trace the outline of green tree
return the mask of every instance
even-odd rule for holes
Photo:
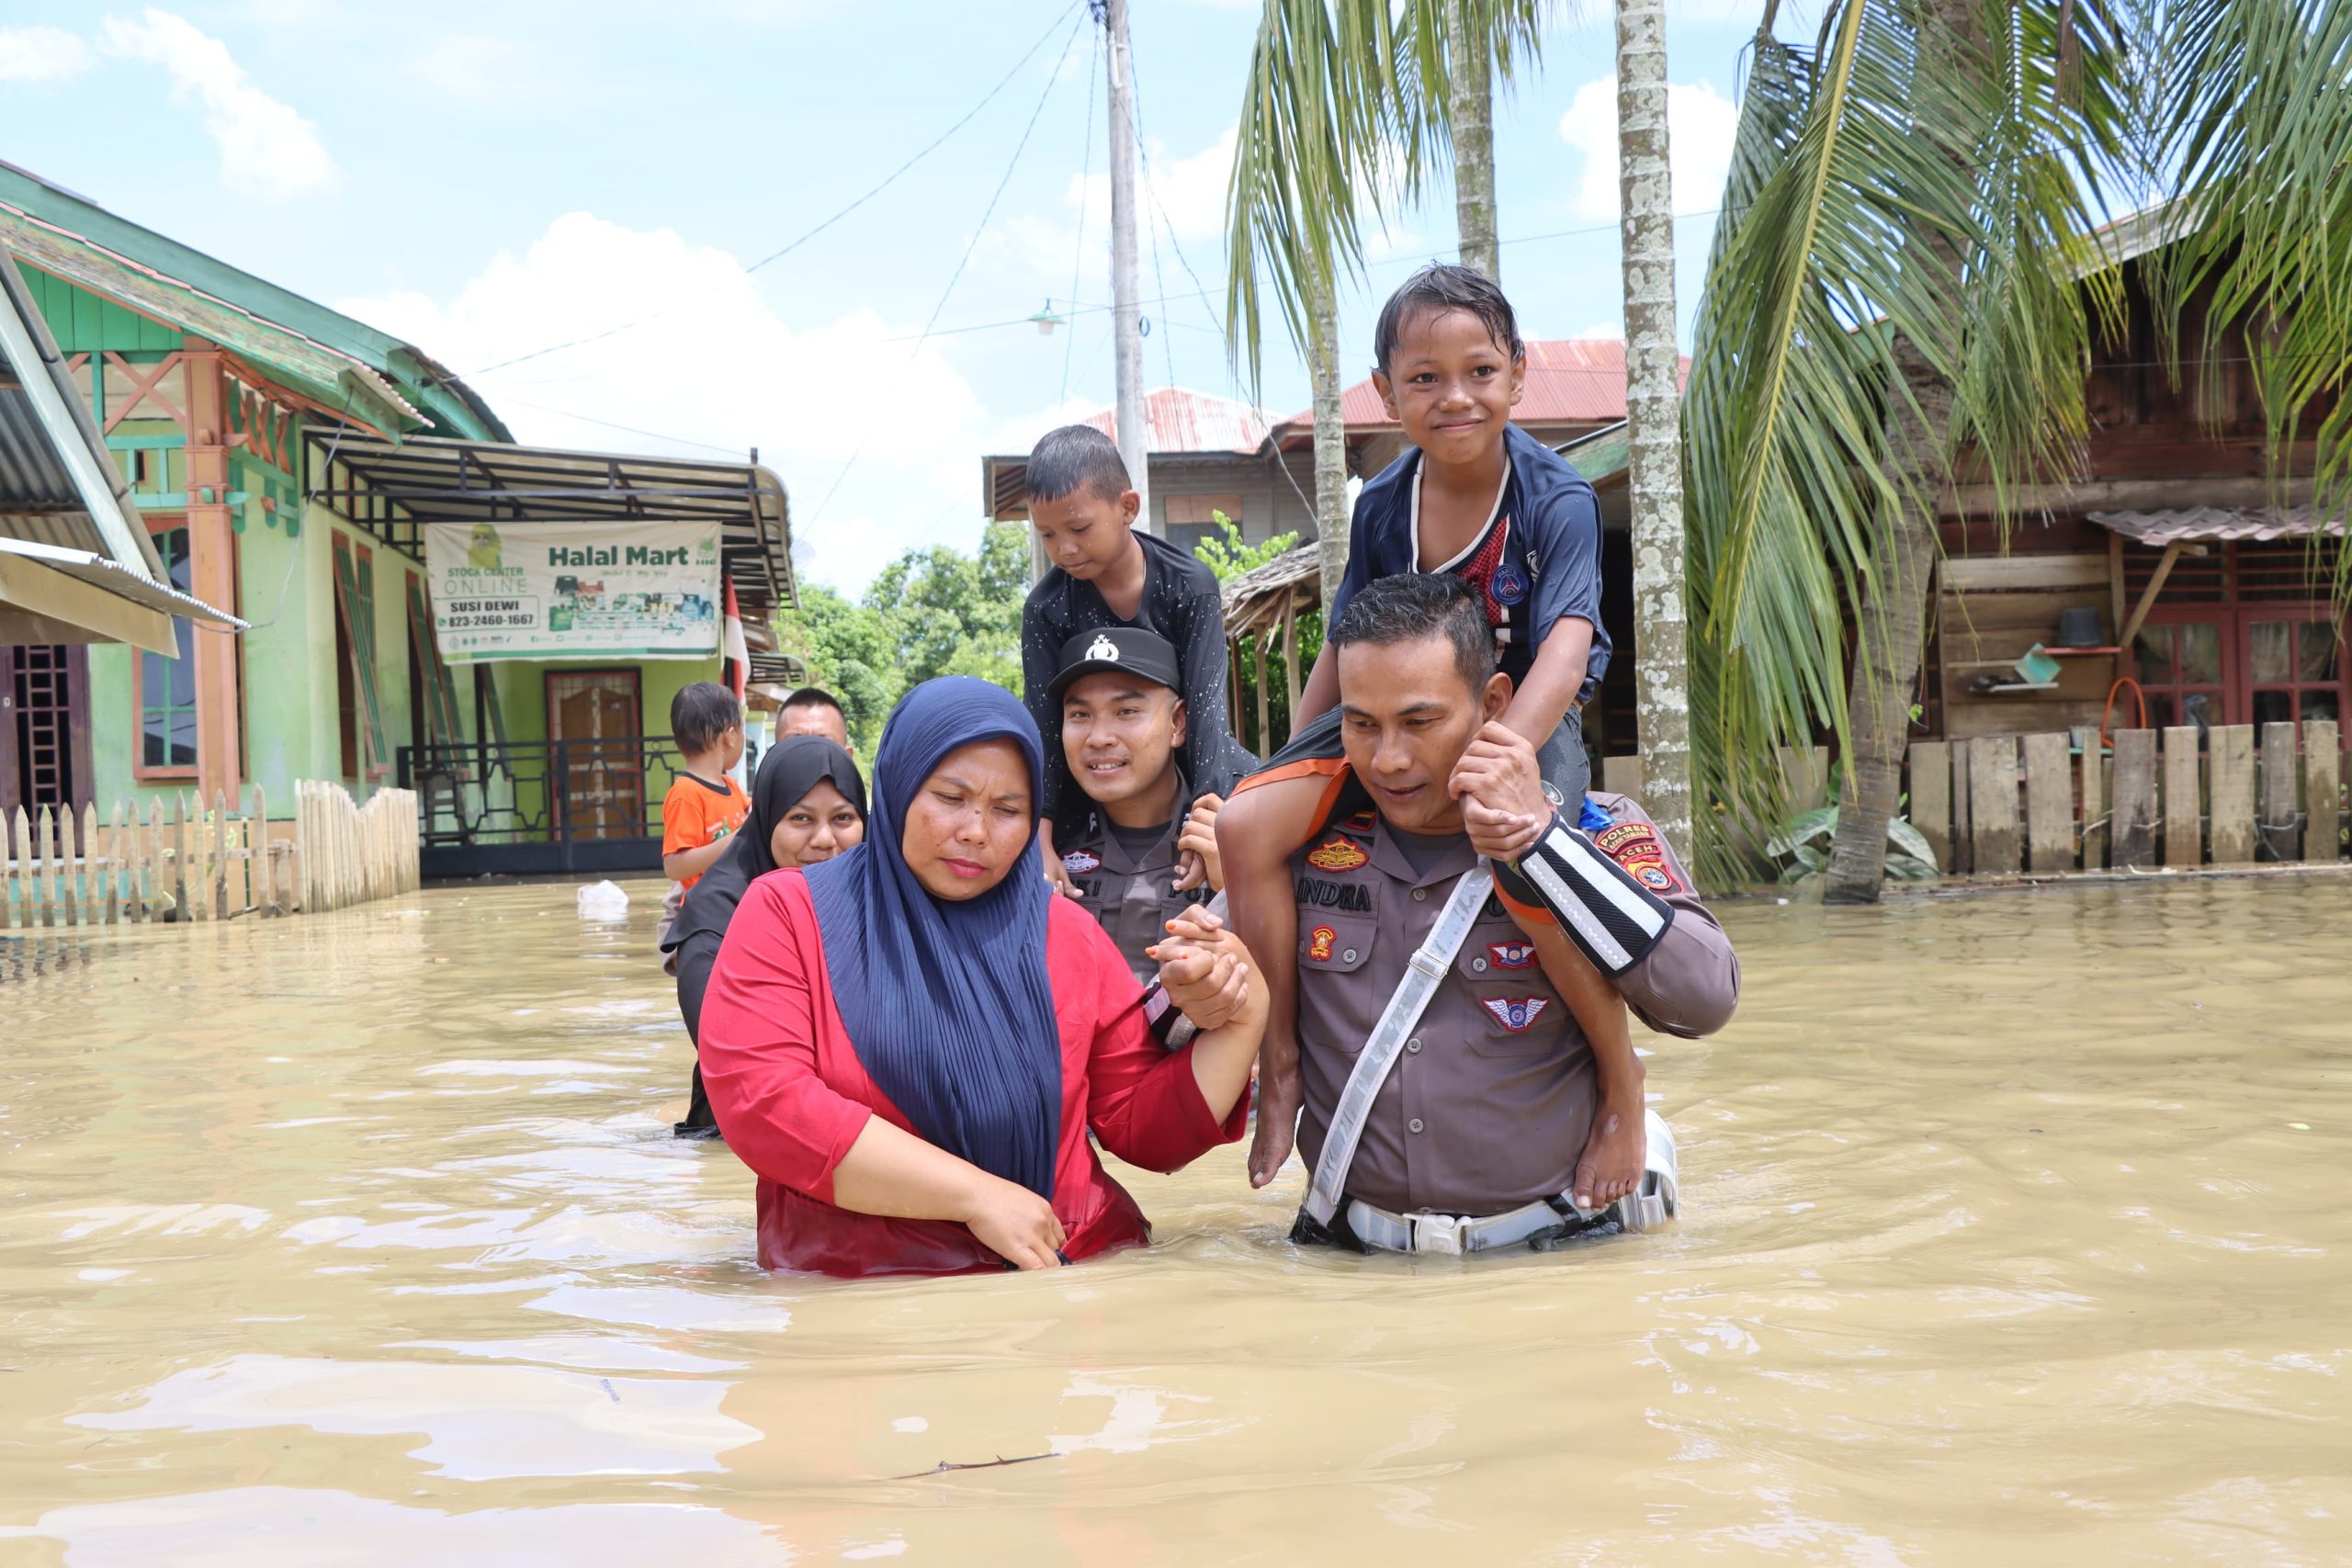
[[[842,704],[851,736],[862,756],[871,757],[883,723],[899,694],[896,651],[886,619],[880,614],[824,585],[802,583],[799,607],[778,616],[779,646],[805,661],[813,682],[831,692]]]
[[[944,545],[907,551],[880,571],[856,603],[823,585],[803,585],[800,607],[778,616],[780,645],[808,663],[812,680],[839,697],[861,755],[871,757],[888,713],[907,689],[937,675],[967,673],[1021,693],[1020,616],[1028,588],[1026,532],[1017,524],[989,525],[976,556]]]
[[[1212,511],[1212,522],[1219,529],[1219,536],[1202,540],[1195,552],[1211,569],[1220,585],[1227,584],[1246,572],[1281,558],[1296,546],[1297,535],[1295,530],[1272,536],[1256,546],[1245,545],[1238,528],[1222,511]]]
[[[1291,337],[1308,361],[1315,392],[1317,498],[1325,602],[1332,600],[1346,566],[1344,433],[1338,367],[1336,281],[1363,275],[1358,213],[1396,197],[1411,201],[1429,177],[1453,167],[1460,254],[1464,263],[1498,276],[1491,120],[1494,81],[1538,52],[1546,0],[1265,0],[1241,117],[1229,197],[1228,333],[1254,370],[1261,335],[1259,267],[1266,267]],[[1663,0],[1616,0],[1619,129],[1634,542],[1638,723],[1651,810],[1667,838],[1687,852],[1691,838],[1683,532],[1679,473],[1671,173],[1668,152],[1665,30]]]
[[[1781,817],[1775,750],[1836,729],[1849,758],[1826,892],[1845,902],[1877,897],[1937,552],[1936,496],[1962,460],[1990,488],[2003,529],[2022,487],[2066,479],[2086,429],[2085,380],[2094,333],[2124,331],[2118,270],[2097,248],[2101,190],[2165,196],[2168,245],[2152,256],[2159,341],[2178,368],[2239,320],[2277,323],[2252,337],[2273,459],[2283,472],[2293,438],[2313,441],[2314,502],[2334,510],[2352,495],[2352,402],[2340,401],[2314,427],[2304,412],[2352,368],[2352,249],[2337,240],[2352,219],[2351,8],[2333,0],[1834,0],[1810,46],[1779,41],[1770,4],[1758,37],[1704,300],[1684,426],[1693,641],[1692,730],[1702,784],[1753,828]],[[1733,873],[1728,833],[1702,844],[1713,875]],[[2192,318],[2185,302],[2209,286],[2220,308]],[[1855,656],[1845,660],[1846,606],[1857,609]]]
[[[1293,342],[1308,363],[1312,388],[1318,559],[1325,601],[1334,598],[1347,563],[1349,524],[1338,304],[1340,282],[1363,276],[1359,211],[1394,195],[1415,198],[1425,177],[1454,159],[1460,248],[1464,260],[1493,274],[1496,265],[1490,96],[1497,69],[1508,79],[1514,59],[1535,49],[1542,0],[1265,0],[1244,93],[1228,197],[1228,333],[1255,378],[1261,344],[1261,267]]]

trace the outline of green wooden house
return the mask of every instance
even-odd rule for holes
[[[179,622],[177,660],[120,645],[0,649],[0,685],[18,733],[44,736],[66,764],[39,776],[0,769],[0,807],[132,803],[168,792],[231,793],[258,784],[278,815],[297,778],[339,780],[357,797],[399,784],[424,793],[427,874],[640,868],[658,863],[659,803],[670,779],[667,708],[681,685],[719,676],[717,650],[687,656],[534,657],[527,649],[491,648],[453,658],[427,584],[427,542],[435,525],[489,525],[526,553],[572,539],[582,525],[658,526],[715,534],[720,577],[739,604],[754,669],[777,663],[765,640],[775,610],[792,602],[786,492],[762,466],[520,447],[483,399],[422,350],[124,219],[22,170],[0,164],[0,243],[28,286],[118,464],[172,585],[243,619],[242,633]]]

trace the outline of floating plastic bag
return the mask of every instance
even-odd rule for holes
[[[621,921],[628,918],[629,898],[626,892],[613,882],[605,880],[577,889],[577,909],[580,919],[596,921]]]

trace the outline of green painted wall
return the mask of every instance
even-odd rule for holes
[[[300,479],[260,462],[247,447],[231,456],[240,599],[232,608],[252,624],[243,639],[243,721],[245,779],[265,790],[274,818],[290,817],[297,779],[340,780],[359,798],[397,782],[396,769],[374,780],[346,776],[341,767],[333,549],[337,536],[368,546],[373,557],[378,690],[386,740],[394,750],[414,740],[406,585],[422,569],[321,504],[302,502]],[[90,649],[94,793],[104,812],[118,799],[140,807],[193,786],[189,782],[142,784],[132,773],[139,732],[132,675],[137,649],[100,644]],[[148,360],[183,346],[179,332],[40,272],[19,267],[62,350],[73,355],[107,350]],[[150,516],[174,516],[185,503],[182,432],[168,421],[123,421],[108,437],[126,476],[132,472],[135,446],[148,451],[150,473],[137,498]],[[488,665],[507,739],[546,739],[544,677],[548,671],[594,667],[594,661],[530,661]],[[669,703],[683,685],[718,675],[716,660],[639,660],[643,728],[650,736],[667,736]],[[471,668],[453,668],[461,730],[476,739]],[[647,784],[656,809],[670,779],[659,767]],[[515,804],[536,816],[545,806],[532,788]],[[288,432],[293,451],[305,453],[298,429]]]

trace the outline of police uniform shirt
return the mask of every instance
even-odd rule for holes
[[[1089,811],[1080,834],[1062,851],[1063,868],[1081,894],[1080,904],[1096,917],[1129,964],[1138,982],[1148,983],[1158,975],[1158,964],[1144,951],[1162,939],[1166,921],[1212,897],[1207,885],[1181,893],[1172,890],[1178,874],[1179,840],[1189,813],[1191,794],[1180,788],[1179,809],[1157,839],[1140,852],[1131,851],[1099,808]]]
[[[1598,1098],[1590,1047],[1538,962],[1533,945],[1498,898],[1489,897],[1374,1100],[1345,1187],[1349,1195],[1386,1210],[1478,1215],[1498,1213],[1566,1191],[1589,1133]],[[1298,1027],[1306,1100],[1298,1144],[1310,1170],[1319,1156],[1329,1120],[1362,1048],[1460,876],[1476,863],[1466,835],[1419,842],[1420,870],[1374,812],[1361,812],[1318,832],[1291,862],[1299,919]],[[1728,943],[1637,807],[1622,796],[1594,796],[1626,832],[1607,851],[1678,908],[1675,921],[1656,951],[1619,984],[1630,1005],[1654,1027],[1692,1035],[1718,1026],[1736,998],[1737,969]]]

